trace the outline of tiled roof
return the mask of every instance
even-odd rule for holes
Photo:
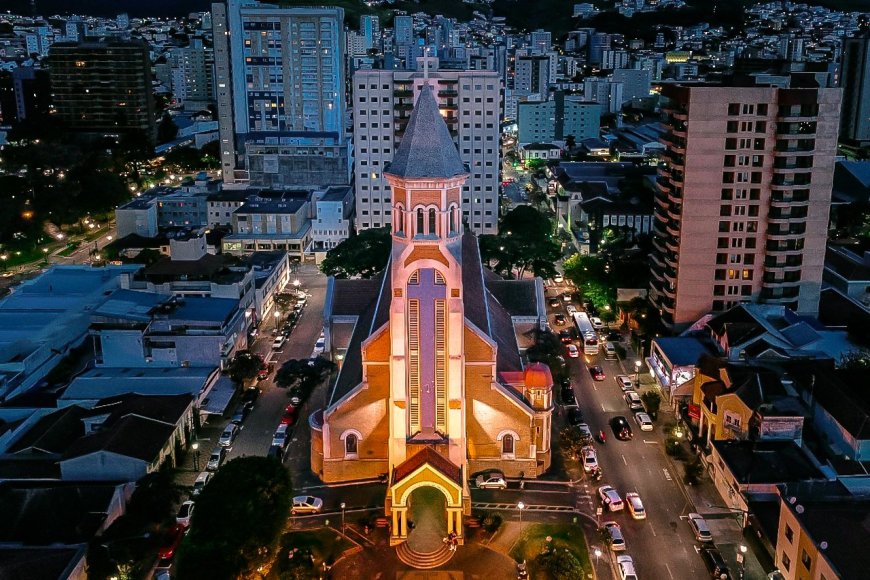
[[[63,460],[79,457],[100,451],[105,451],[142,460],[151,463],[158,457],[159,453],[175,430],[174,426],[135,416],[127,416],[114,423],[111,427],[79,439],[72,444],[63,455]]]
[[[395,467],[392,480],[393,485],[401,481],[423,465],[428,464],[454,482],[461,486],[462,484],[462,475],[461,468],[453,463],[433,449],[429,447],[424,447],[423,449],[399,465]]]
[[[85,410],[77,406],[71,406],[56,411],[42,418],[8,448],[7,452],[13,454],[28,450],[46,453],[61,453],[68,448],[72,441],[84,435],[84,426],[81,419],[85,414]]]
[[[529,317],[538,315],[536,284],[535,280],[488,280],[485,283],[489,291],[512,316],[520,316]]]
[[[449,178],[468,173],[467,168],[462,161],[444,120],[441,115],[431,86],[427,83],[423,85],[403,136],[391,163],[385,169],[385,173],[403,178]]]

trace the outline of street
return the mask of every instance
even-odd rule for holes
[[[627,510],[613,514],[603,510],[600,521],[616,520],[622,528],[626,543],[626,552],[634,558],[640,576],[652,578],[688,579],[704,577],[707,572],[695,549],[694,538],[686,521],[680,518],[689,512],[690,503],[679,480],[682,476],[666,456],[659,420],[653,432],[641,432],[624,400],[622,391],[615,381],[616,375],[627,375],[634,381],[632,350],[626,340],[627,360],[604,361],[603,349],[598,355],[587,357],[589,365],[601,365],[607,377],[602,381],[593,381],[584,358],[567,359],[572,382],[579,405],[593,433],[605,431],[606,443],[594,443],[603,477],[598,483],[586,478],[579,484],[578,503],[586,513],[596,516],[596,508],[601,506],[597,493],[597,487],[607,484],[613,486],[624,500],[626,492],[638,492],[648,513],[646,520],[633,520]],[[627,442],[617,440],[610,429],[609,420],[618,414],[627,418],[635,436]],[[551,324],[555,331],[569,326],[557,326],[551,316]],[[551,313],[564,311],[561,305]],[[558,293],[568,291],[568,287],[559,289]]]

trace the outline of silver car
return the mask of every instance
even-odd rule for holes
[[[624,551],[626,548],[625,540],[621,532],[621,528],[617,522],[613,521],[608,521],[603,524],[604,529],[607,531],[610,537],[610,546],[613,551]]]
[[[230,447],[238,434],[240,429],[238,424],[233,423],[229,423],[225,428],[219,439],[219,445],[223,447]]]
[[[507,483],[504,477],[501,473],[495,473],[491,473],[478,475],[475,481],[476,487],[482,489],[506,489]]]

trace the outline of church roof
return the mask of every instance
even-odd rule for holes
[[[394,469],[392,484],[394,485],[407,477],[423,465],[428,464],[452,481],[461,486],[462,482],[461,468],[453,463],[433,449],[429,447],[425,447],[417,453],[403,462]]]
[[[385,173],[403,178],[448,178],[468,173],[450,134],[448,127],[441,115],[432,87],[427,83],[421,87],[420,94],[412,112],[404,134],[391,163],[385,169]]]

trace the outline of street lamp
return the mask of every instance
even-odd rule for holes
[[[520,525],[522,522],[522,510],[526,507],[524,503],[522,502],[518,502],[517,507],[519,511],[519,519]]]
[[[746,554],[748,550],[747,546],[742,543],[739,547],[739,552],[737,555],[737,559],[740,566],[739,576],[740,580],[744,580],[743,579],[745,575],[746,558]]]
[[[597,547],[594,550],[594,554],[596,558],[596,567],[598,566],[600,557],[601,557],[602,553],[601,549]]]
[[[341,502],[340,507],[342,511],[342,524],[341,528],[343,534],[345,531],[345,514],[346,504],[345,502]]]
[[[641,360],[637,359],[634,363],[635,367],[636,381],[636,385],[638,389],[640,385],[639,380],[639,375],[642,364]]]
[[[199,443],[196,441],[192,443],[192,447],[194,454],[194,467],[195,471],[199,471]]]

